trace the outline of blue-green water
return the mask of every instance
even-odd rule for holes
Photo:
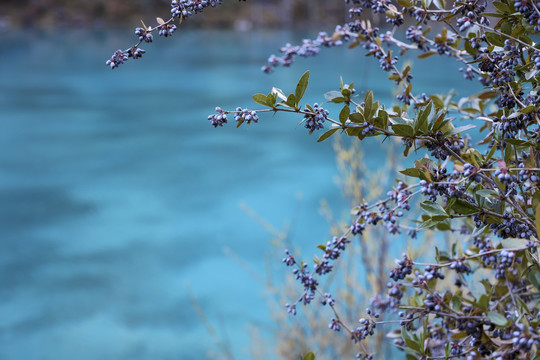
[[[228,342],[236,359],[247,358],[251,344],[248,324],[253,323],[264,335],[271,326],[263,285],[223,249],[228,249],[264,278],[270,262],[275,280],[284,282],[285,269],[280,265],[282,253],[270,245],[271,236],[240,207],[243,202],[279,229],[290,223],[288,246],[303,246],[309,259],[315,245],[327,241],[329,229],[319,212],[319,201],[326,198],[338,216],[348,208],[335,183],[337,172],[330,142],[316,143],[317,136],[309,136],[296,116],[261,116],[260,124],[235,129],[233,124],[215,130],[206,119],[217,105],[231,110],[239,106],[253,106],[252,93],[267,92],[275,85],[291,91],[306,68],[311,69],[311,85],[305,98],[310,102],[323,101],[322,94],[338,87],[340,74],[361,92],[373,88],[378,99],[390,100],[389,84],[373,59],[365,59],[361,50],[326,49],[319,58],[299,60],[296,65],[267,76],[259,71],[267,56],[287,41],[300,42],[301,35],[288,32],[186,32],[143,46],[148,52],[142,59],[130,62],[111,72],[104,63],[117,48],[125,48],[135,40],[130,29],[113,32],[14,33],[0,37],[0,204],[0,360],[131,359],[203,359],[216,348],[202,318],[194,310],[191,299],[196,299],[206,318]],[[454,72],[437,72],[433,65],[415,73],[427,90],[438,85],[442,92],[465,84]],[[382,160],[373,141],[367,147],[371,167]]]

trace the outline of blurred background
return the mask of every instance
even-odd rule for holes
[[[133,28],[170,14],[169,1],[114,0],[70,1],[54,0],[0,1],[0,10],[0,196],[0,359],[7,360],[278,359],[297,359],[301,351],[314,350],[314,344],[301,343],[310,336],[291,338],[290,334],[304,334],[292,327],[284,329],[285,302],[293,302],[301,293],[300,287],[289,283],[291,272],[281,264],[284,248],[300,251],[309,260],[330,238],[331,222],[323,214],[333,214],[334,219],[347,219],[351,201],[342,194],[332,141],[317,143],[318,133],[309,136],[298,115],[261,115],[259,123],[235,129],[234,122],[215,130],[207,119],[217,105],[230,110],[240,107],[261,108],[250,99],[253,93],[268,93],[273,85],[291,93],[301,75],[309,68],[311,75],[305,103],[324,103],[324,92],[338,89],[341,75],[345,83],[353,82],[361,99],[369,88],[388,106],[394,101],[391,85],[375,60],[365,57],[362,49],[323,49],[317,58],[303,59],[268,76],[259,69],[286,42],[299,43],[305,38],[315,38],[319,30],[331,31],[348,17],[344,1],[291,0],[287,1],[227,1],[185,21],[171,38],[154,37],[154,43],[141,45],[148,53],[113,70],[104,64],[116,49],[125,49],[137,42]],[[423,65],[422,72],[413,71],[416,91],[447,91],[465,84],[453,71],[437,71],[460,67],[450,60],[438,58]],[[379,168],[388,158],[377,141],[363,142],[362,172]],[[331,312],[327,308],[313,314],[314,325],[331,338],[344,341],[326,328]],[[382,172],[368,188],[384,193],[392,186],[390,172]],[[349,297],[351,324],[368,304],[368,299]],[[291,324],[302,324],[303,307]],[[334,115],[340,107],[324,104]],[[406,246],[393,246],[399,253]],[[402,63],[414,60],[403,56]]]
[[[148,23],[157,16],[168,18],[170,14],[170,0],[81,0],[77,1],[61,0],[3,0],[0,4],[0,21],[4,27],[46,28],[85,27],[94,28],[128,26],[133,24],[140,25],[139,19],[143,19]],[[335,23],[343,22],[347,15],[345,1],[301,0],[277,0],[273,1],[251,0],[241,4],[236,1],[224,1],[217,11],[209,11],[203,16],[194,17],[185,25],[193,27],[232,28],[236,26],[249,26],[259,28],[274,28],[278,27],[295,28],[309,26],[314,27],[326,22]]]

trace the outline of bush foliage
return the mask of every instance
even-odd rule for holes
[[[529,0],[471,1],[420,0],[345,0],[350,6],[350,21],[337,27],[332,34],[321,33],[314,39],[295,46],[288,44],[280,49],[281,56],[270,56],[262,71],[269,73],[279,66],[290,66],[297,56],[314,56],[323,48],[344,45],[363,48],[367,56],[374,57],[399,93],[394,104],[381,104],[370,90],[360,97],[351,83],[341,82],[338,88],[325,94],[327,101],[342,105],[340,113],[332,114],[320,104],[303,104],[302,99],[309,82],[309,71],[300,78],[293,93],[288,94],[275,87],[267,94],[255,94],[252,99],[264,108],[225,110],[219,108],[208,118],[214,127],[224,126],[233,116],[237,126],[258,122],[262,113],[294,112],[303,115],[303,124],[310,134],[317,133],[321,142],[340,132],[356,140],[395,138],[401,143],[403,157],[414,157],[413,167],[400,169],[401,176],[383,198],[376,201],[359,201],[352,210],[353,220],[340,234],[318,247],[323,255],[305,263],[287,250],[283,262],[291,268],[303,291],[301,296],[287,304],[287,311],[295,315],[299,304],[307,305],[317,299],[333,310],[328,326],[331,330],[346,332],[358,349],[358,358],[374,358],[369,346],[370,339],[384,323],[395,327],[389,334],[408,359],[539,359],[540,331],[539,326],[540,264],[538,251],[540,223],[540,47],[535,41],[540,30],[540,4]],[[430,231],[449,235],[452,244],[434,247],[434,260],[415,259],[413,253],[403,253],[389,272],[386,293],[374,298],[357,324],[346,323],[337,310],[340,299],[321,289],[320,280],[332,271],[355,237],[361,237],[371,227],[381,227],[388,235],[416,238]],[[419,59],[435,56],[451,57],[462,64],[461,71],[465,81],[479,81],[484,87],[480,93],[443,94],[417,93],[413,88],[413,68],[401,63],[399,57],[413,51]],[[156,29],[168,37],[173,21],[186,19],[221,1],[173,1],[171,20],[158,19],[157,26],[137,29],[140,42],[127,50],[118,50],[107,63],[113,68],[140,53],[139,46]],[[391,29],[386,32],[370,25],[378,18],[383,18]],[[303,358],[314,359],[313,352]]]

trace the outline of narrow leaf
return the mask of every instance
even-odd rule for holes
[[[443,134],[446,136],[457,134],[463,132],[464,132],[473,128],[477,128],[475,127],[477,126],[471,124],[467,125],[451,129],[451,130]]]
[[[321,142],[325,140],[335,133],[340,128],[334,128],[327,131],[323,134],[321,135],[317,141],[317,142]]]
[[[365,96],[364,103],[364,115],[367,121],[369,121],[371,118],[372,111],[373,105],[373,93],[372,91],[368,91]]]
[[[303,74],[298,83],[296,87],[295,92],[296,101],[299,103],[304,95],[305,92],[307,88],[309,81],[309,77],[310,73],[309,70]]]
[[[407,175],[405,176],[415,177],[419,178],[421,175],[421,170],[414,168],[409,168],[407,169],[406,169],[399,171],[402,174]]]
[[[345,105],[341,111],[339,115],[339,119],[342,124],[346,124],[345,123],[349,117],[350,113],[350,109],[349,106]]]

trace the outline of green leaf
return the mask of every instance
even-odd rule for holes
[[[421,353],[421,348],[419,343],[413,339],[410,333],[402,328],[402,337],[406,344],[408,348],[419,353]]]
[[[328,92],[324,95],[327,100],[332,102],[343,102],[346,100],[342,95],[340,91],[333,90]],[[335,101],[338,99],[342,99],[342,101],[341,100]]]
[[[286,102],[285,100],[285,105],[286,105],[292,108],[296,108],[297,104],[298,103],[296,98],[294,94],[290,94],[287,98]]]
[[[533,43],[532,39],[529,37],[525,35],[521,35],[523,36],[519,36],[519,39],[524,42],[528,44],[528,45],[532,45]]]
[[[449,136],[463,132],[477,127],[474,125],[470,124],[468,125],[467,125],[459,127],[452,129],[444,134],[445,136]]]
[[[272,107],[272,108],[276,106],[275,105],[277,100],[278,95],[274,93],[269,93],[266,98],[267,106]]]
[[[505,142],[512,145],[521,146],[530,146],[533,145],[529,142],[524,140],[518,139],[504,139]]]
[[[495,191],[490,189],[482,189],[477,191],[476,190],[476,194],[482,197],[497,197],[498,195],[499,194]]]
[[[444,10],[446,6],[446,1],[444,0],[433,0],[434,5],[439,9],[442,10]]]
[[[414,127],[415,133],[418,133],[418,130],[422,131],[425,135],[428,131],[428,118],[431,112],[432,108],[432,104],[431,100],[427,106],[422,110],[420,111],[416,120],[414,123]]]
[[[317,141],[317,142],[321,142],[325,140],[335,133],[340,128],[334,128],[327,131],[323,134],[321,135]]]
[[[490,32],[485,32],[486,39],[492,44],[496,46],[503,47],[504,47],[504,40],[500,35]]]
[[[490,151],[486,157],[485,162],[487,162],[491,159],[495,152],[497,148],[497,144],[495,143],[490,150]]]
[[[295,96],[297,103],[299,103],[304,95],[305,92],[307,88],[309,81],[309,77],[310,73],[309,70],[303,74],[298,83],[295,90]]]
[[[414,168],[410,168],[406,169],[399,171],[402,174],[412,177],[417,177],[417,178],[421,177],[422,172],[421,171],[421,170]]]
[[[433,51],[427,51],[429,52],[425,52],[417,56],[419,59],[423,59],[431,56],[437,54],[437,52]]]
[[[510,9],[508,5],[502,2],[498,1],[494,1],[493,4],[494,7],[499,11],[503,13],[509,14],[511,13]]]
[[[447,251],[441,251],[436,247],[435,246],[436,253],[436,257],[437,262],[447,262],[450,260],[450,256]]]
[[[504,248],[511,249],[518,248],[522,248],[526,247],[527,242],[523,239],[512,238],[509,238],[501,240],[501,244]]]
[[[414,161],[414,164],[415,168],[422,169],[431,170],[436,168],[437,166],[437,164],[432,160],[428,158],[422,158]]]
[[[420,204],[420,207],[429,215],[436,220],[437,220],[441,217],[444,219],[449,217],[445,210],[438,204],[434,202],[428,201],[424,201],[424,202]]]
[[[504,155],[504,161],[508,164],[512,161],[514,153],[514,149],[510,146],[508,146],[505,148]]]
[[[365,120],[363,114],[359,112],[355,112],[351,114],[350,115],[349,117],[352,122],[357,123],[361,123],[365,122]]]
[[[498,326],[504,327],[508,324],[508,320],[504,316],[497,312],[491,311],[488,312],[488,317],[491,321],[494,324]]]
[[[463,153],[462,154],[462,158],[477,167],[484,162],[483,158],[479,151],[474,148],[469,148]]]
[[[538,269],[534,269],[529,273],[528,277],[530,281],[537,290],[540,290],[540,271],[536,270]]]
[[[512,33],[513,28],[511,23],[507,21],[506,21],[501,24],[501,32],[507,35],[511,35]]]
[[[475,213],[477,213],[479,210],[476,206],[472,204],[467,201],[461,199],[457,199],[453,206],[452,205],[452,210],[453,210],[459,214],[464,215],[469,215]]]
[[[345,105],[341,111],[339,115],[339,119],[342,124],[346,124],[345,123],[349,117],[350,113],[350,109],[349,106]]]
[[[423,221],[420,227],[420,229],[431,229],[437,226],[442,220],[438,220],[434,218],[428,218],[427,220]]]
[[[535,222],[537,234],[537,238],[539,238],[540,236],[540,203],[538,203],[535,210],[536,210],[535,215]]]
[[[364,103],[364,116],[368,122],[370,119],[371,121],[372,113],[374,113],[373,108],[373,93],[372,91],[368,91],[365,96]]]
[[[447,220],[439,222],[436,226],[436,228],[441,231],[448,231],[452,229],[450,222],[450,221]]]
[[[464,47],[467,52],[468,53],[473,56],[477,55],[478,54],[478,50],[472,46],[469,40],[466,40],[464,44]]]
[[[454,310],[458,311],[461,309],[462,301],[462,295],[460,291],[459,293],[457,293],[453,296],[451,301],[452,307]]]
[[[303,356],[302,360],[315,360],[315,358],[316,358],[314,353],[313,352],[309,352]]]
[[[485,289],[478,280],[472,278],[469,282],[469,289],[471,293],[476,300],[477,302],[485,293]]]
[[[488,311],[489,303],[489,299],[488,295],[484,294],[480,296],[480,297],[478,300],[478,305],[484,312]]]
[[[428,9],[430,6],[432,2],[432,0],[422,0],[421,2],[423,7],[425,8],[423,9]]]
[[[260,104],[265,106],[269,106],[267,102],[267,96],[263,94],[254,94],[252,98],[253,98],[254,101]]]
[[[414,135],[414,130],[412,126],[407,124],[392,124],[392,129],[397,135],[405,137],[413,137]]]
[[[443,109],[445,106],[443,101],[439,96],[435,95],[431,95],[430,98],[433,102],[437,110],[438,109]]]
[[[389,116],[387,112],[385,110],[381,109],[378,112],[378,117],[376,118],[380,118],[382,121],[381,125],[377,123],[377,126],[378,124],[380,128],[387,130],[388,128],[389,120]]]
[[[536,106],[531,105],[529,106],[528,106],[520,110],[519,112],[523,114],[532,112],[533,111],[536,109]]]
[[[352,128],[347,128],[346,130],[346,134],[349,136],[356,136],[360,137],[362,133],[362,128],[356,127]]]

